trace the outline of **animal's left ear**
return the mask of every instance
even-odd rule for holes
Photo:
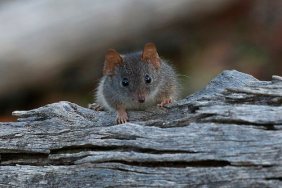
[[[156,69],[159,69],[160,67],[160,58],[157,52],[157,51],[156,47],[154,43],[146,43],[144,47],[144,49],[142,55],[141,60],[147,63],[151,63]]]

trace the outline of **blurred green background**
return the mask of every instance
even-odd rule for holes
[[[182,96],[186,96],[204,87],[212,78],[223,70],[234,69],[250,74],[261,80],[270,80],[272,75],[282,75],[282,1],[254,0],[188,0],[170,1],[166,0],[138,1],[121,0],[117,1],[94,1],[86,0],[78,1],[56,0],[42,1],[29,0],[25,1],[0,1],[0,121],[11,121],[16,120],[10,115],[13,110],[27,110],[62,100],[70,101],[85,106],[94,101],[93,93],[100,76],[101,78],[105,51],[109,48],[114,48],[121,53],[125,53],[142,49],[145,42],[153,42],[157,45],[159,54],[170,61],[176,69],[183,86]]]

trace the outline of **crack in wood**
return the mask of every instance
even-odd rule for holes
[[[40,153],[1,153],[0,156],[0,166],[7,165],[25,164],[26,165],[39,165],[37,166],[45,165],[49,164],[48,156],[49,156],[48,154]]]
[[[157,123],[152,124],[156,127],[165,128],[180,127],[184,127],[189,126],[190,123],[199,122],[199,123],[202,122],[202,119],[208,118],[214,115],[212,114],[198,114],[194,115],[171,121],[161,121]],[[150,125],[148,126],[153,126],[151,125]]]
[[[266,180],[275,180],[282,181],[282,176],[280,177],[268,177],[264,179]]]
[[[255,123],[242,120],[225,119],[217,117],[215,113],[214,115],[208,116],[208,119],[203,119],[199,122],[206,123],[212,123],[229,124],[233,124],[247,126],[254,126],[254,127],[258,126],[258,128],[264,128],[264,130],[273,131],[277,131],[278,129],[272,124]],[[216,117],[217,119],[210,118],[210,117],[214,117],[212,116]],[[280,125],[282,124],[278,124],[276,125]]]
[[[68,146],[61,148],[56,149],[52,149],[50,150],[50,154],[65,154],[70,153],[68,154],[75,153],[76,153],[84,151],[125,151],[123,152],[129,151],[133,151],[139,153],[161,154],[174,154],[185,153],[183,154],[200,153],[198,152],[183,150],[177,150],[179,149],[171,150],[158,150],[150,148],[131,147],[127,146],[107,146],[87,145],[81,145],[79,146]]]
[[[152,167],[168,167],[177,168],[196,167],[202,168],[215,167],[219,167],[232,166],[230,162],[229,161],[221,160],[203,160],[187,162],[187,161],[173,161],[152,162],[154,161],[148,162],[130,162],[122,160],[109,160],[111,161],[107,161],[107,163],[119,163],[132,166]]]
[[[231,95],[232,96],[228,95],[230,96],[225,96],[225,102],[231,104],[253,104],[262,105],[277,106],[281,106],[282,102],[282,97],[275,97],[265,96],[249,95],[242,98],[237,98]]]

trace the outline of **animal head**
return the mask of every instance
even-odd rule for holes
[[[116,91],[118,96],[122,95],[130,100],[140,103],[144,103],[148,98],[153,96],[156,92],[158,85],[160,81],[160,71],[161,61],[159,56],[157,52],[156,46],[152,43],[146,43],[143,50],[144,51],[122,55],[121,55],[116,51],[112,49],[108,50],[105,56],[104,70],[103,71],[104,75],[108,77],[112,88]]]

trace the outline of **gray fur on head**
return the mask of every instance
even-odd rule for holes
[[[173,101],[177,96],[178,84],[174,70],[164,60],[160,59],[160,67],[158,68],[148,61],[142,60],[142,51],[133,53],[122,55],[122,64],[116,66],[114,70],[114,74],[110,75],[104,75],[101,80],[96,93],[97,103],[109,110],[115,110],[117,105],[123,105],[127,109],[144,109],[148,107],[156,104],[167,98],[171,98]],[[129,84],[125,86],[122,83],[125,80]],[[151,79],[150,83],[146,82],[145,76],[147,79]]]

